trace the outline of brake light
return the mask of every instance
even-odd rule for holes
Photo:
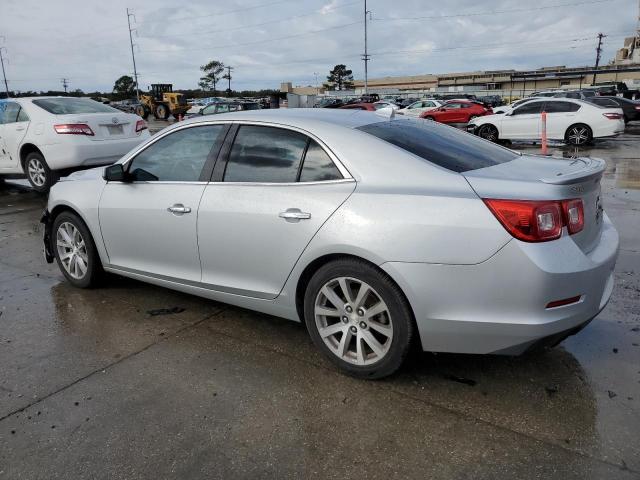
[[[578,199],[559,201],[539,201],[495,199],[482,199],[498,220],[511,235],[520,240],[528,242],[541,242],[553,240],[560,238],[563,226],[567,226],[569,234],[577,233],[584,228],[584,214],[582,200]]]
[[[135,131],[137,133],[138,133],[148,128],[146,122],[143,120],[139,120],[136,122]]]
[[[72,134],[81,135],[94,136],[94,133],[90,127],[86,124],[57,124],[53,126],[57,134]]]
[[[571,200],[566,200],[562,202],[564,215],[569,234],[574,234],[580,232],[584,227],[584,212],[582,199],[573,199]]]
[[[603,113],[603,117],[604,115],[606,118],[615,120],[622,119],[623,117],[623,115],[618,113]]]
[[[636,106],[633,107],[637,110],[640,110],[640,105],[638,105]]]

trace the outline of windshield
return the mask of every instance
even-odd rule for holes
[[[90,99],[78,98],[47,98],[43,99],[33,100],[32,103],[52,114],[58,115],[69,114],[109,113],[120,113],[120,111],[107,105],[95,101]]]
[[[463,172],[492,166],[510,161],[518,157],[517,153],[452,127],[420,119],[401,119],[392,121],[375,123],[358,127],[358,129],[401,148],[439,166],[455,172]]]

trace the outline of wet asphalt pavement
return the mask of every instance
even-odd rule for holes
[[[586,329],[554,349],[515,358],[509,357],[415,353],[397,376],[379,382],[355,380],[339,373],[318,354],[301,325],[118,277],[111,277],[102,289],[78,290],[65,283],[56,265],[47,265],[42,258],[39,218],[46,200],[14,182],[0,186],[0,479],[358,478],[516,478],[611,479],[640,478],[640,127],[630,127],[627,134],[579,153],[607,159],[608,167],[603,186],[605,208],[621,234],[621,249],[616,271],[616,284],[610,304]],[[553,154],[572,156],[572,148],[556,147]],[[538,152],[538,146],[515,146],[518,150]]]

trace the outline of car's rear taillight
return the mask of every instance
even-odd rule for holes
[[[603,113],[603,117],[604,115],[606,118],[615,120],[622,119],[623,117],[623,115],[618,113]]]
[[[570,234],[578,233],[584,226],[584,216],[582,200],[576,199],[557,201],[540,201],[496,199],[482,199],[498,220],[511,235],[520,240],[528,242],[541,242],[553,240],[559,238],[562,233],[562,228],[566,225]]]
[[[81,135],[94,136],[94,133],[90,127],[86,124],[54,124],[54,130],[59,134],[72,134]]]
[[[148,128],[146,122],[143,120],[138,120],[136,123],[135,132],[138,133]]]
[[[569,234],[574,234],[580,232],[584,227],[584,212],[582,199],[573,199],[571,200],[566,200],[562,202],[564,217]]]
[[[633,107],[637,110],[640,110],[640,105],[638,105],[636,106]]]

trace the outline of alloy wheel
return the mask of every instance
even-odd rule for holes
[[[41,187],[45,185],[46,181],[46,171],[43,164],[38,158],[33,158],[29,160],[27,167],[29,178],[37,187]]]
[[[577,145],[581,145],[586,143],[589,139],[589,132],[587,127],[581,126],[574,126],[569,131],[568,138],[571,143]]]
[[[498,137],[498,133],[495,127],[489,126],[482,126],[479,132],[480,137],[490,141],[494,142],[496,141]]]
[[[370,365],[383,359],[390,349],[393,337],[393,324],[389,309],[378,293],[367,283],[352,277],[338,277],[324,284],[317,295],[314,307],[315,323],[321,338],[333,354],[342,360],[355,365]]]
[[[86,274],[89,264],[88,256],[85,242],[78,228],[70,222],[63,222],[58,228],[56,235],[56,241],[58,256],[63,266],[69,275],[74,278],[79,280],[83,278]]]

